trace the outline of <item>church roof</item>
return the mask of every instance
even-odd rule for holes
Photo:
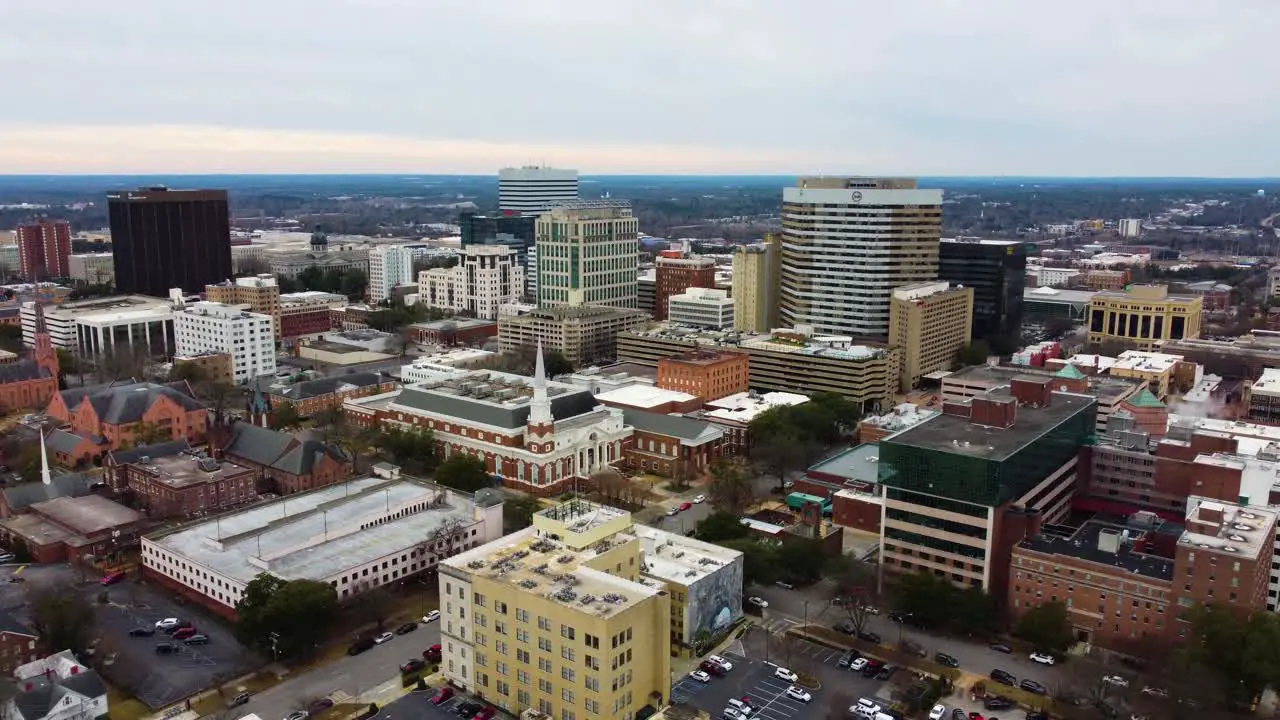
[[[1144,388],[1125,402],[1135,407],[1146,408],[1164,408],[1165,404],[1160,401],[1152,394],[1148,388]]]
[[[1086,377],[1074,364],[1068,363],[1060,370],[1055,375],[1055,377],[1070,379],[1082,379]]]

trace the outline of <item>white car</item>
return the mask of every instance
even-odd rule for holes
[[[779,667],[775,671],[774,676],[789,683],[795,683],[798,679],[798,675],[787,668]]]
[[[728,672],[732,670],[734,666],[732,662],[718,655],[708,656],[707,660],[719,667],[723,671]]]
[[[678,507],[671,507],[667,509],[666,516],[673,516],[677,515],[679,511]]]
[[[947,708],[941,704],[936,704],[929,713],[928,720],[942,720],[946,717]]]
[[[810,693],[794,685],[788,687],[785,693],[788,697],[807,704],[812,698]]]
[[[1128,680],[1118,675],[1106,675],[1101,678],[1102,682],[1113,686],[1122,688],[1130,686]]]
[[[394,634],[390,632],[385,632],[374,638],[374,643],[379,645],[389,641],[394,638]]]
[[[699,494],[693,499],[693,503],[698,504],[705,503],[706,499],[705,495]]]
[[[689,676],[693,679],[703,683],[709,683],[711,680],[711,676],[707,673],[701,670],[693,670]]]
[[[1036,652],[1034,652],[1029,655],[1030,660],[1041,664],[1053,666],[1056,661],[1052,655]]]
[[[860,672],[867,666],[868,662],[866,658],[860,657],[855,659],[850,663],[849,668],[851,671]]]
[[[868,605],[863,607],[863,611],[868,614],[878,616],[881,612],[878,607]]]
[[[1145,695],[1164,698],[1168,698],[1168,692],[1164,689],[1153,686],[1144,686],[1141,692]]]
[[[769,608],[769,603],[762,598],[756,596],[752,596],[748,598],[748,603],[755,606],[759,608]]]
[[[722,718],[725,720],[746,720],[746,716],[733,708],[725,708],[722,712]]]
[[[422,617],[422,621],[424,624],[434,622],[440,619],[440,610],[432,610]]]
[[[166,618],[155,622],[155,628],[161,630],[177,626],[180,622],[178,618]]]

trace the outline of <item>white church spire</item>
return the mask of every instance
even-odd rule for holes
[[[41,430],[40,435],[41,469],[41,478],[44,485],[51,485],[52,479],[45,442],[45,434]]]
[[[528,422],[534,424],[551,423],[553,420],[547,390],[547,382],[541,341],[539,340],[537,347],[534,378],[533,383],[533,397],[530,404],[530,413]]]

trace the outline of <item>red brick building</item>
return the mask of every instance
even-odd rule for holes
[[[661,252],[656,259],[656,268],[654,317],[658,320],[665,320],[668,315],[668,302],[671,296],[682,294],[691,287],[715,289],[715,262],[711,258],[690,255],[682,250],[667,250]]]
[[[635,429],[631,441],[623,446],[623,458],[627,467],[671,477],[677,472],[685,472],[688,479],[700,478],[720,456],[724,440],[724,432],[714,424],[684,417],[637,410],[624,410],[625,423]]]
[[[12,677],[15,669],[21,665],[38,660],[42,654],[36,649],[40,639],[36,632],[19,621],[7,612],[0,612],[0,672],[6,677]]]
[[[678,391],[697,396],[706,401],[711,401],[747,391],[749,383],[749,359],[746,353],[726,351],[696,350],[677,357],[660,359],[658,366],[656,386],[663,389]]]
[[[45,325],[42,310],[37,306],[37,328],[34,336],[35,346],[30,359],[21,359],[0,364],[0,415],[24,409],[40,409],[46,407],[58,388],[59,361]]]
[[[154,460],[176,456],[190,450],[192,446],[184,439],[112,451],[105,456],[102,463],[103,469],[103,480],[114,492],[122,492],[128,489],[128,480],[126,472],[129,465],[138,462],[143,458]]]
[[[338,448],[326,445],[309,431],[300,432],[297,436],[260,427],[244,422],[237,422],[229,429],[229,436],[214,453],[216,458],[230,460],[253,471],[262,489],[281,494],[289,494],[322,487],[340,482],[351,476],[351,463]]]
[[[70,388],[53,395],[44,412],[62,425],[64,431],[100,447],[92,456],[100,457],[110,450],[120,449],[134,444],[134,433],[142,423],[168,430],[170,439],[185,439],[194,443],[203,441],[208,430],[209,412],[206,405],[195,398],[190,386],[185,380],[163,384],[147,382]]]
[[[882,508],[877,477],[879,449],[876,444],[862,444],[842,451],[808,468],[803,476],[795,481],[794,491],[832,500],[832,521],[838,525],[863,532],[880,534]]]
[[[376,372],[358,372],[344,375],[321,378],[270,388],[269,399],[272,409],[291,404],[301,416],[308,417],[325,410],[341,406],[346,400],[388,392],[395,388],[395,381]]]
[[[470,318],[460,318],[412,324],[409,328],[415,343],[445,346],[454,346],[458,345],[477,346],[490,339],[498,336],[498,326],[496,321]]]
[[[365,305],[353,305],[344,307],[329,309],[330,329],[343,331],[360,330],[369,328],[368,320],[369,316],[374,310]]]
[[[282,304],[280,321],[282,339],[321,335],[333,329],[332,314],[332,309],[325,305],[288,305]]]
[[[19,259],[19,273],[23,279],[32,282],[37,282],[70,277],[69,257],[71,253],[71,230],[68,221],[43,219],[35,222],[19,225],[16,230]]]
[[[152,519],[186,517],[225,510],[254,501],[258,498],[257,481],[258,472],[250,468],[225,459],[218,460],[205,456],[203,452],[189,450],[176,455],[154,458],[143,456],[123,466],[123,476],[131,494]]]
[[[9,548],[24,544],[36,563],[80,562],[86,555],[98,558],[108,557],[135,545],[147,526],[146,519],[141,513],[91,493],[81,497],[61,497],[31,505],[27,512],[0,520],[0,540]]]

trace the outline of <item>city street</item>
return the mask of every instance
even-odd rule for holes
[[[242,716],[253,712],[264,720],[282,720],[302,703],[337,693],[343,693],[350,698],[337,698],[343,703],[386,682],[399,682],[399,666],[411,658],[422,658],[423,651],[434,644],[440,643],[440,624],[437,622],[420,626],[416,631],[400,636],[355,656],[345,656],[338,660],[285,681],[254,696],[248,704],[237,711]]]

